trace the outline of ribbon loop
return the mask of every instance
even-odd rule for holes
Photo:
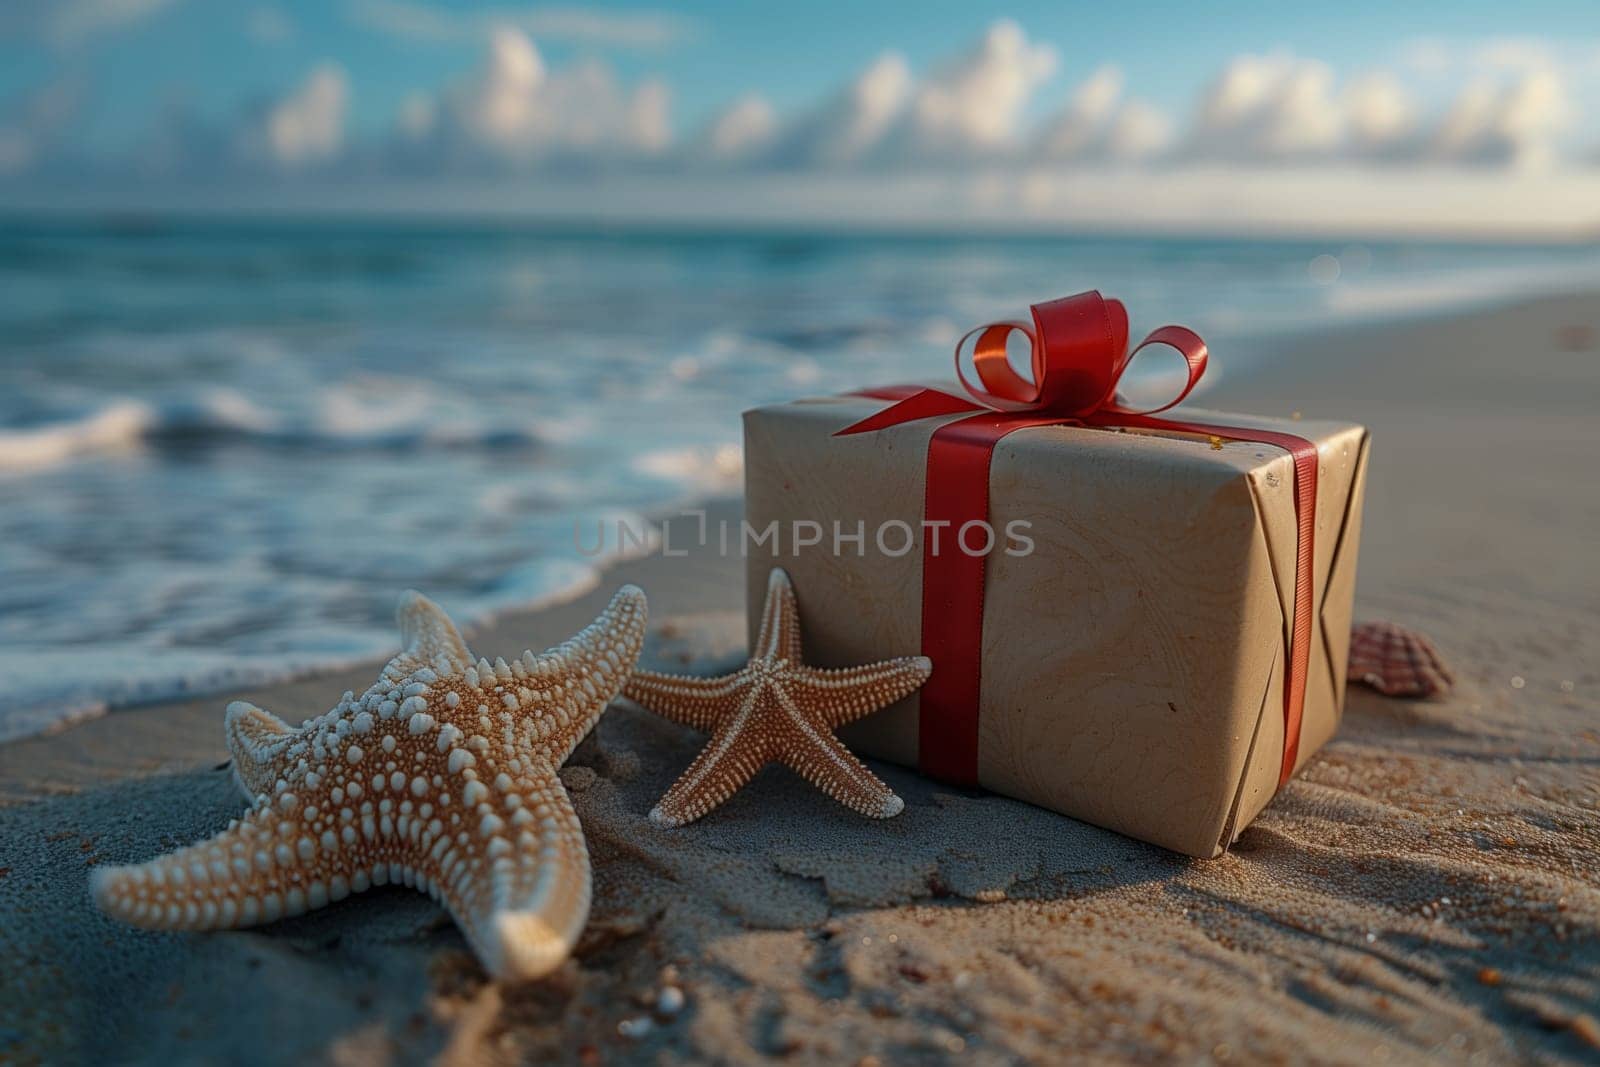
[[[1205,372],[1208,356],[1207,346],[1199,336],[1185,327],[1168,325],[1154,330],[1137,346],[1128,353],[1117,375],[1119,382],[1122,375],[1133,363],[1139,352],[1152,345],[1164,345],[1176,351],[1184,358],[1187,369],[1187,380],[1180,392],[1165,404],[1136,410],[1123,405],[1121,396],[1114,394],[1110,402],[1102,406],[1102,410],[1115,414],[1132,415],[1152,415],[1177,406],[1191,393]]]
[[[1128,316],[1123,303],[1092,291],[1032,306],[1032,323],[1002,321],[978,327],[962,337],[955,349],[956,373],[966,393],[981,406],[1000,412],[1025,412],[1069,418],[1087,416],[1103,411],[1124,414],[1152,414],[1173,407],[1189,395],[1204,373],[1208,353],[1204,342],[1192,331],[1180,326],[1164,326],[1154,331],[1130,351],[1128,347]],[[1115,390],[1136,353],[1155,343],[1173,348],[1184,358],[1188,369],[1186,384],[1176,397],[1161,406],[1135,410],[1122,405]],[[1008,361],[1007,343],[1013,333],[1022,333],[1030,343],[1032,381],[1019,374]],[[976,384],[968,377],[965,365],[969,341]]]
[[[1023,322],[1009,321],[989,324],[970,331],[958,341],[955,352],[955,364],[957,376],[966,392],[984,406],[1001,411],[1022,411],[1031,409],[1038,404],[1041,375],[1038,338],[1034,329]],[[1033,381],[1026,380],[1012,368],[1008,359],[1007,342],[1014,331],[1028,338],[1032,359]],[[963,363],[968,341],[975,339],[972,348],[972,364],[981,386],[975,385],[968,379]]]

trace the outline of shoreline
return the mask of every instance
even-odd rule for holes
[[[241,696],[293,722],[372,682],[374,665],[238,692],[115,712],[54,734],[0,745],[0,898],[2,958],[31,964],[0,969],[0,1057],[90,1063],[135,1048],[151,1058],[251,1061],[285,1058],[361,1063],[643,1058],[668,1063],[784,1057],[836,1061],[1038,1060],[1064,1048],[1105,1060],[1315,1060],[1332,1063],[1585,1062],[1600,1042],[1600,580],[1590,548],[1600,497],[1591,469],[1600,434],[1588,399],[1600,394],[1600,296],[1578,293],[1400,324],[1348,326],[1296,338],[1293,360],[1256,359],[1203,395],[1204,407],[1363,421],[1374,434],[1356,598],[1356,619],[1387,618],[1430,634],[1458,676],[1449,698],[1414,704],[1351,688],[1341,729],[1222,858],[1196,862],[1012,800],[943,788],[908,770],[873,763],[907,807],[885,823],[856,818],[781,769],[768,769],[714,815],[678,832],[653,829],[645,815],[704,739],[623,704],[610,709],[564,773],[595,864],[595,907],[575,957],[552,980],[522,989],[487,983],[453,927],[424,896],[394,888],[253,930],[205,935],[150,933],[115,925],[92,909],[84,886],[95,864],[136,860],[224,826],[243,806],[223,760],[222,706]],[[651,597],[650,665],[706,672],[743,657],[743,561],[711,552],[618,562],[587,595],[469,632],[473,652],[492,657],[557,643],[589,620],[617,583],[635,581]],[[668,1016],[649,1007],[671,985],[686,1005]],[[233,1009],[242,979],[252,987],[250,1012]],[[738,515],[738,500],[721,500],[712,515]]]
[[[250,700],[292,723],[324,713],[346,688],[360,693],[371,684],[388,656],[307,672],[286,679],[204,693],[181,699],[164,699],[112,707],[102,713],[69,721],[61,727],[0,743],[0,806],[101,784],[127,776],[159,773],[227,760],[221,727],[223,710],[231,700]],[[698,602],[702,588],[738,587],[741,599],[731,607],[742,615],[743,561],[719,558],[710,546],[693,546],[688,556],[665,559],[658,553],[614,560],[599,568],[597,580],[571,596],[530,608],[510,608],[463,632],[477,654],[516,656],[527,648],[537,653],[564,640],[594,618],[620,584],[631,581],[647,589],[653,630],[662,618],[706,613]],[[716,498],[689,505],[708,512],[708,521],[742,515],[738,498]],[[656,512],[652,524],[662,516],[677,512]]]
[[[1229,406],[1248,411],[1253,403],[1266,412],[1299,378],[1315,379],[1316,370],[1273,363],[1272,351],[1289,347],[1381,345],[1393,333],[1468,319],[1493,318],[1514,313],[1530,304],[1584,302],[1592,298],[1590,289],[1563,287],[1546,291],[1504,292],[1468,297],[1410,310],[1375,311],[1350,317],[1248,327],[1229,336],[1230,359],[1225,363],[1214,359],[1212,373],[1190,402],[1196,407]],[[0,805],[15,801],[8,791],[4,750],[9,746],[63,734],[104,717],[217,700],[219,709],[229,701],[323,678],[344,677],[381,665],[382,659],[363,656],[279,671],[264,669],[266,677],[259,681],[205,686],[188,693],[110,701],[55,715],[30,705],[30,717],[45,722],[14,734],[0,729]],[[594,568],[594,581],[552,590],[530,603],[492,610],[487,619],[462,624],[469,638],[478,633],[495,634],[519,620],[530,620],[583,598],[596,596],[614,569],[661,556],[654,551],[644,554],[613,554]],[[704,509],[737,522],[740,514],[740,497],[729,495],[696,496],[691,492],[642,514],[647,524],[655,528],[663,519]],[[944,369],[931,367],[927,378],[938,378]],[[1343,418],[1336,412],[1320,412],[1328,417]]]
[[[229,693],[259,692],[306,681],[380,667],[387,660],[371,652],[357,655],[314,657],[308,663],[286,663],[280,668],[264,667],[241,673],[248,676],[224,683],[197,683],[183,676],[165,684],[176,692],[58,706],[59,710],[42,705],[28,705],[17,720],[39,719],[45,725],[24,727],[20,732],[8,732],[6,720],[0,718],[0,750],[10,744],[56,735],[103,717],[213,698],[227,702]],[[657,551],[625,551],[618,548],[588,556],[590,572],[525,601],[479,611],[469,621],[455,620],[465,633],[490,633],[509,618],[531,618],[597,592],[608,572],[653,555]],[[665,519],[700,509],[716,512],[737,506],[738,498],[721,495],[706,497],[683,496],[674,504],[629,517],[653,533]],[[159,682],[149,688],[162,689]],[[6,801],[0,792],[0,805]]]

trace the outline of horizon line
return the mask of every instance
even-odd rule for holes
[[[743,239],[792,238],[883,240],[1066,241],[1079,240],[1226,241],[1293,244],[1334,240],[1358,244],[1420,244],[1458,246],[1600,247],[1600,224],[1564,234],[1541,228],[1462,229],[1443,226],[1384,229],[1261,222],[1224,226],[1193,224],[1140,225],[1136,222],[1086,224],[1076,220],[966,221],[931,219],[864,222],[818,217],[765,218],[656,216],[606,213],[542,212],[537,210],[352,208],[347,207],[203,205],[150,207],[106,204],[0,204],[0,221],[9,231],[66,227],[129,235],[190,227],[379,227],[397,230],[505,231],[568,237],[595,236],[686,237]]]

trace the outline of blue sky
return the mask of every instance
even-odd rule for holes
[[[1393,186],[1396,220],[1435,201],[1466,206],[1490,193],[1509,228],[1554,226],[1570,202],[1575,227],[1592,223],[1581,209],[1600,159],[1600,14],[1591,3],[1106,4],[1017,3],[988,11],[970,3],[705,3],[655,7],[431,3],[426,0],[345,0],[202,3],[197,0],[10,0],[0,15],[0,192],[20,202],[59,188],[248,188],[311,202],[326,188],[427,186],[429,198],[487,181],[550,189],[549,202],[577,203],[561,176],[597,172],[685,203],[731,187],[759,214],[760,187],[791,197],[801,176],[812,199],[869,202],[890,176],[912,185],[964,175],[963,203],[1029,200],[1034,214],[1064,218],[1084,211],[1084,177],[1109,170],[1150,183],[1198,168],[1215,187],[1192,213],[1215,210],[1229,171],[1269,202],[1293,203],[1296,180],[1307,198],[1369,200],[1375,188]],[[1345,172],[1366,175],[1341,193],[1327,184]],[[1010,195],[993,191],[999,179],[1032,182]],[[1042,192],[1053,181],[1078,208]]]

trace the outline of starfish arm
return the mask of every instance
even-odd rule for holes
[[[153,929],[209,930],[250,926],[304,913],[371,885],[367,871],[350,872],[337,839],[330,849],[303,831],[300,822],[263,803],[210,839],[137,865],[97,868],[91,877],[91,892],[102,912],[133,925]]]
[[[536,779],[519,781],[512,793],[480,806],[481,819],[467,843],[461,846],[447,836],[444,849],[435,848],[430,867],[441,898],[488,971],[499,979],[517,980],[537,978],[555,970],[571,952],[585,924],[591,903],[590,862],[578,817],[566,792],[551,768],[542,768]]]
[[[472,658],[459,632],[444,611],[435,603],[413,589],[402,594],[396,612],[403,643],[403,651],[384,668],[383,675],[395,680],[406,678],[424,667],[445,675],[456,674],[472,664]]]
[[[596,620],[575,637],[537,658],[527,653],[519,663],[526,668],[530,660],[538,669],[530,669],[527,684],[543,687],[539,696],[548,710],[533,720],[534,741],[546,749],[553,765],[559,767],[594,726],[612,699],[617,696],[630,676],[643,646],[648,610],[645,594],[632,584],[622,586]]]
[[[789,688],[796,702],[834,729],[894,703],[916,691],[931,676],[932,664],[928,657],[915,656],[898,658],[860,666],[833,670],[808,668],[797,673]]]
[[[756,644],[752,652],[752,659],[781,659],[798,664],[802,657],[799,616],[795,595],[790,578],[782,568],[774,568],[769,575],[768,586],[762,612],[762,622]]]
[[[495,795],[482,786],[469,831],[453,833],[438,820],[371,818],[350,821],[347,834],[324,834],[319,841],[303,821],[265,802],[210,839],[138,865],[98,868],[91,877],[91,891],[100,909],[116,919],[151,929],[208,930],[251,926],[301,914],[372,886],[399,881],[434,894],[452,913],[491,974],[504,978],[531,978],[550,972],[566,957],[584,926],[590,902],[589,862],[577,816],[563,787],[550,771]]]
[[[784,763],[833,799],[858,813],[875,818],[887,818],[899,814],[904,808],[903,801],[821,724],[805,719],[784,696],[783,702],[807,742],[802,746],[789,748],[781,758]]]
[[[650,820],[660,827],[677,827],[693,822],[719,806],[750,780],[769,759],[769,753],[759,734],[746,728],[754,712],[756,693],[748,694],[739,710],[719,727],[705,748],[649,813]]]
[[[713,677],[678,676],[650,671],[635,671],[622,692],[624,696],[659,716],[706,733],[713,731],[740,687],[750,684],[742,673]]]
[[[248,702],[234,701],[227,706],[224,725],[227,748],[230,752],[235,779],[248,799],[262,794],[270,794],[276,781],[285,776],[291,763],[285,754],[299,732],[270,713]]]

